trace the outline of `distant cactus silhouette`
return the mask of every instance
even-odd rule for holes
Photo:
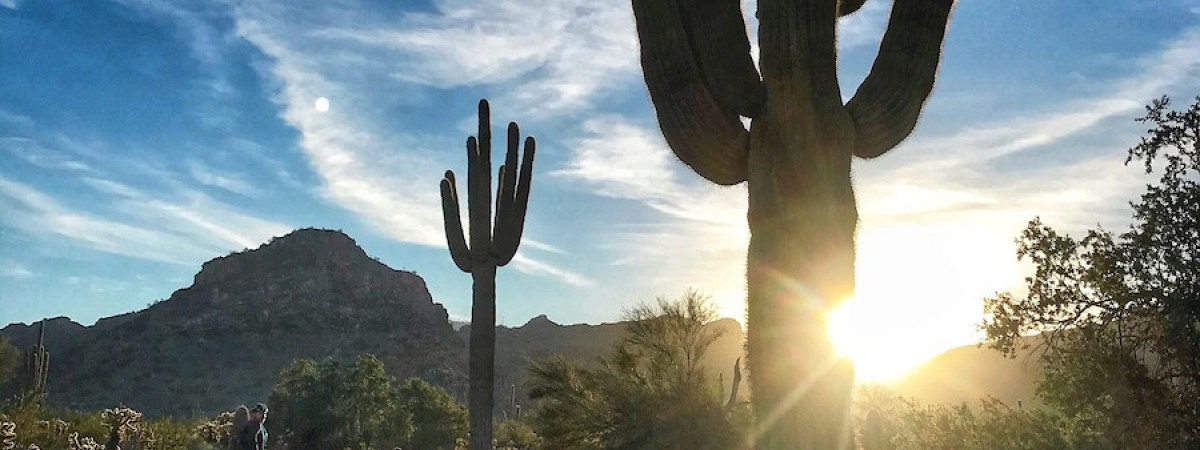
[[[50,355],[44,344],[45,330],[45,319],[39,322],[38,342],[25,353],[22,375],[22,400],[27,401],[36,401],[45,395],[48,378],[48,371],[50,360]]]
[[[469,413],[471,450],[492,449],[492,414],[494,402],[495,304],[495,278],[497,268],[510,262],[516,254],[522,235],[530,190],[536,143],[532,136],[526,138],[524,153],[518,174],[519,127],[515,122],[509,123],[507,150],[504,164],[499,169],[498,191],[495,206],[496,219],[493,225],[491,193],[491,133],[489,104],[484,98],[478,105],[478,134],[467,139],[468,168],[467,191],[470,244],[464,236],[454,173],[447,170],[440,186],[446,235],[451,256],[458,268],[473,275],[473,293],[469,356]]]
[[[955,0],[895,0],[877,59],[856,94],[845,104],[837,78],[837,19],[858,9],[866,0],[759,0],[758,5],[760,57],[758,69],[752,59],[739,0],[632,0],[646,84],[665,138],[675,155],[701,176],[722,186],[748,182],[750,245],[747,262],[748,310],[748,362],[754,409],[760,423],[755,445],[758,449],[821,450],[850,448],[854,444],[848,417],[853,368],[835,354],[826,332],[824,315],[854,290],[854,233],[858,218],[850,175],[852,157],[874,158],[888,151],[909,135],[933,86],[947,23]],[[752,119],[748,131],[739,116]]]
[[[738,394],[742,377],[740,362],[742,357],[738,357],[735,361],[733,369],[733,377],[731,390],[726,405],[727,408],[732,408],[736,406]]]

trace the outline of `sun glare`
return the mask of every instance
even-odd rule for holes
[[[999,239],[985,230],[913,225],[888,227],[865,231],[858,240],[857,293],[828,316],[829,332],[836,349],[855,363],[857,378],[864,382],[885,382],[898,378],[925,361],[950,348],[977,342],[979,335],[975,327],[981,317],[983,297],[1007,288],[1018,275],[1011,248],[1005,245],[1011,239]]]
[[[314,105],[314,109],[318,112],[324,113],[328,111],[330,107],[330,101],[325,97],[320,97],[316,99]]]

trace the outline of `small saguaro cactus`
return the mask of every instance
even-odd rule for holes
[[[469,246],[463,230],[454,173],[448,170],[440,184],[446,234],[451,257],[458,268],[472,275],[473,291],[469,356],[469,413],[471,450],[492,449],[492,415],[494,400],[495,305],[495,277],[497,268],[510,262],[516,254],[522,235],[530,190],[536,143],[532,136],[526,138],[524,152],[518,173],[518,152],[520,144],[520,132],[516,122],[509,122],[506,162],[500,167],[494,224],[492,218],[491,181],[491,137],[489,104],[484,98],[478,105],[478,135],[467,138],[468,176],[467,185],[468,215],[470,231]]]
[[[45,389],[48,378],[48,371],[50,356],[44,345],[45,329],[45,319],[39,323],[39,333],[37,343],[25,353],[22,386],[22,398],[28,401],[34,401],[45,394]]]

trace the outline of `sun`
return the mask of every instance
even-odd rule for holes
[[[982,317],[982,298],[1012,287],[1013,280],[1019,280],[1018,268],[1011,245],[1011,238],[984,228],[955,228],[925,224],[901,226],[897,225],[866,230],[859,236],[856,274],[857,286],[855,295],[844,302],[827,316],[830,337],[837,350],[855,363],[857,379],[861,382],[887,382],[897,379],[927,360],[953,347],[975,343],[980,337],[976,325]]]
[[[315,100],[314,105],[314,110],[321,113],[324,113],[328,111],[330,107],[330,101],[325,97],[320,97]]]

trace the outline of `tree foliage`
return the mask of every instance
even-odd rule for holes
[[[1018,240],[1018,256],[1032,260],[1037,270],[1027,281],[1028,295],[1000,294],[984,301],[988,317],[982,325],[991,346],[1012,355],[1027,334],[1042,333],[1046,376],[1038,391],[1049,405],[1074,418],[1090,420],[1096,429],[1105,430],[1106,443],[1119,448],[1193,448],[1200,445],[1200,356],[1200,184],[1200,97],[1185,111],[1169,111],[1166,97],[1151,103],[1140,121],[1151,125],[1142,141],[1130,149],[1126,163],[1140,161],[1147,173],[1162,172],[1157,184],[1149,185],[1139,201],[1133,202],[1133,222],[1129,230],[1118,235],[1103,229],[1092,229],[1080,240],[1059,232],[1038,220],[1031,221]]]
[[[406,442],[406,448],[437,450],[450,450],[455,448],[457,440],[467,437],[468,423],[467,410],[460,404],[445,390],[418,378],[410,378],[398,390],[398,398],[402,409],[408,413],[414,427],[414,431]]]
[[[609,356],[600,359],[595,367],[587,367],[558,357],[532,364],[533,386],[531,396],[538,401],[534,422],[536,432],[543,438],[547,449],[723,449],[737,447],[740,437],[734,424],[747,422],[737,417],[724,406],[722,394],[705,374],[700,362],[706,350],[721,334],[705,325],[716,317],[714,310],[705,297],[689,291],[678,301],[658,300],[656,307],[641,306],[630,311],[624,337],[615,344]]]
[[[290,449],[348,449],[359,450],[391,448],[404,442],[413,430],[408,411],[400,407],[398,396],[393,388],[381,362],[372,355],[364,355],[352,362],[329,360],[318,363],[304,359],[298,360],[283,370],[269,400],[272,406],[271,420],[279,425],[276,432],[284,446]]]

